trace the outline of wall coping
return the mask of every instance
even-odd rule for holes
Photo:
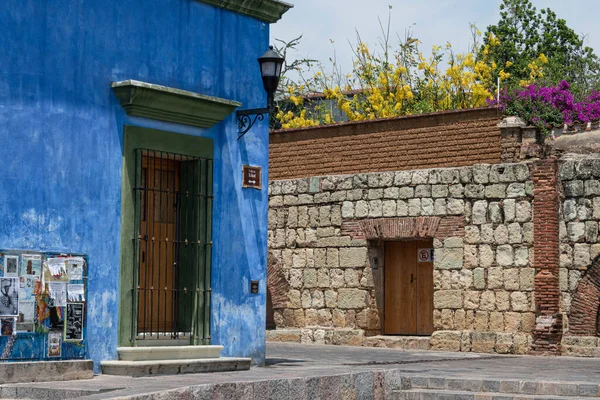
[[[345,122],[340,123],[301,128],[280,130],[274,130],[270,132],[270,143],[281,143],[323,138],[388,131],[401,130],[442,125],[446,123],[450,120],[467,121],[485,118],[501,118],[499,108],[495,107],[481,107],[472,109],[452,110],[439,112],[408,115],[390,118],[361,121]]]
[[[209,128],[224,119],[237,108],[241,106],[240,102],[215,97],[179,89],[133,80],[111,82],[111,87],[128,115],[137,116],[195,126],[203,128]]]
[[[477,167],[490,167],[497,166],[501,167],[521,165],[527,165],[529,169],[533,166],[534,160],[524,160],[517,162],[502,162],[490,164],[491,163],[478,163],[470,165],[460,166],[438,167],[432,167],[398,170],[361,172],[351,173],[334,173],[330,174],[301,177],[277,179],[269,179],[268,184],[270,186],[278,182],[293,182],[308,181],[311,188],[306,192],[301,192],[297,194],[315,194],[325,192],[331,192],[336,190],[328,189],[321,189],[321,180],[326,179],[346,179],[361,175],[370,175],[393,174],[401,172],[434,171],[471,169]],[[404,184],[394,184],[391,186],[417,186],[410,183]],[[374,186],[372,187],[363,187],[367,189],[385,188],[389,186]],[[270,194],[268,196],[282,196],[289,193],[282,193],[274,195]],[[590,159],[597,159],[597,157],[590,157]],[[574,160],[580,160],[578,158]]]
[[[294,5],[278,0],[199,0],[202,2],[252,17],[270,23],[274,23],[281,19],[284,13],[295,6]]]

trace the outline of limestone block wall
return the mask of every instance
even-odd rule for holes
[[[598,345],[598,309],[600,298],[600,266],[597,259],[600,252],[598,237],[600,214],[600,157],[591,156],[572,158],[566,157],[559,163],[559,176],[562,192],[562,205],[560,215],[560,260],[559,285],[561,293],[560,307],[564,317],[564,329],[567,335],[563,340],[563,351],[569,354],[592,356],[600,356]]]
[[[559,177],[562,183],[564,197],[562,203],[560,230],[561,249],[560,258],[560,288],[562,295],[561,310],[566,314],[570,313],[572,299],[582,276],[588,269],[594,260],[600,253],[600,244],[598,244],[598,222],[600,218],[600,159],[585,159],[581,160],[565,160],[560,163],[559,172]]]
[[[382,244],[387,240],[432,238],[435,250],[434,271],[434,333],[427,343],[432,349],[509,353],[527,353],[531,347],[535,322],[533,250],[533,187],[529,163],[482,165],[468,167],[329,176],[273,181],[269,183],[269,255],[273,269],[282,271],[286,281],[268,288],[273,292],[285,292],[287,300],[274,307],[274,319],[278,329],[269,334],[272,339],[321,343],[386,345],[381,336],[383,313],[383,263]]]

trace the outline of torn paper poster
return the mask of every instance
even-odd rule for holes
[[[0,316],[18,316],[18,300],[19,282],[19,278],[0,278]]]
[[[39,276],[31,275],[27,275],[19,278],[19,301],[33,301],[35,298],[35,286],[37,281],[39,281]]]
[[[31,275],[37,275],[37,276],[41,275],[42,269],[42,262],[41,255],[23,254],[21,258],[21,267],[19,273],[20,276]]]
[[[85,261],[84,261],[83,257],[72,257],[67,260],[68,268],[68,272],[70,280],[74,281],[83,279],[83,269]]]
[[[4,277],[18,277],[18,263],[19,257],[16,255],[5,255],[4,258]]]
[[[48,334],[48,357],[60,357],[61,355],[62,332],[63,331],[50,331]]]
[[[69,274],[68,274],[66,258],[49,258],[44,264],[44,278],[45,282],[69,282]]]
[[[80,303],[68,303],[67,306],[66,316],[65,333],[65,340],[74,341],[78,341],[83,340],[84,311],[84,305]]]
[[[67,289],[68,301],[71,302],[81,302],[85,301],[84,294],[84,284],[68,284]]]
[[[67,300],[66,283],[60,282],[48,282],[49,296],[54,307],[61,307],[66,306]]]
[[[16,318],[14,317],[0,317],[0,336],[11,336],[16,335]]]

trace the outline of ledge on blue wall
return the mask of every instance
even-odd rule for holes
[[[197,93],[134,80],[112,82],[111,87],[128,115],[137,116],[195,126],[203,128],[209,128],[221,121],[242,104],[235,101],[204,95]]]
[[[293,5],[279,0],[199,0],[203,2],[242,14],[250,16],[269,23],[274,23],[281,19],[284,13],[294,6]]]

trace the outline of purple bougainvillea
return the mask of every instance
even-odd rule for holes
[[[563,80],[557,86],[547,87],[532,85],[514,90],[503,90],[500,95],[500,101],[499,105],[505,115],[515,115],[521,117],[529,124],[537,127],[547,134],[555,126],[559,126],[563,124],[584,123],[600,120],[600,92],[594,91],[582,101],[576,102],[571,92],[569,83]],[[494,105],[498,104],[495,100],[489,103]]]

